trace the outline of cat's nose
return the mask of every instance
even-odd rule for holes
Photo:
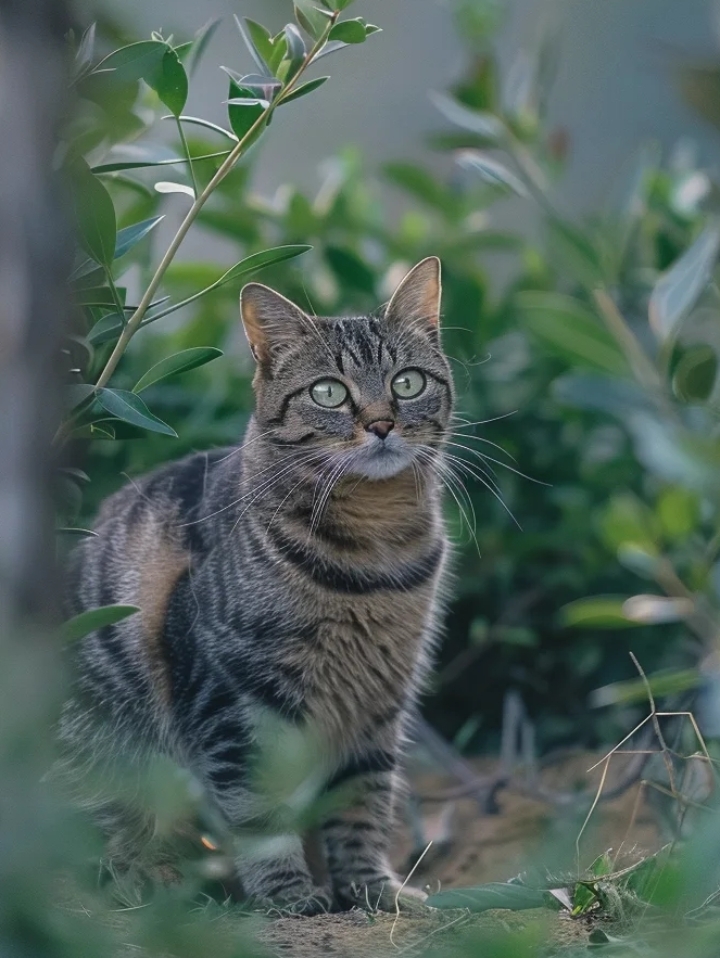
[[[386,439],[390,432],[394,427],[395,423],[390,420],[377,420],[366,425],[366,430],[372,433],[382,440]]]

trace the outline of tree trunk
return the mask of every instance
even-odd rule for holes
[[[68,234],[56,180],[52,174],[57,129],[67,104],[64,33],[69,27],[63,3],[58,0],[0,0],[0,637],[15,632],[29,621],[51,620],[56,609],[50,444],[59,416],[59,381],[60,338],[67,314]]]
[[[55,806],[40,781],[52,751],[52,728],[62,695],[61,649],[51,626],[57,619],[51,442],[60,416],[60,382],[61,337],[68,313],[67,283],[72,245],[53,165],[57,130],[67,104],[68,86],[63,35],[67,29],[62,0],[0,0],[0,954],[56,955],[48,928],[41,929],[51,902],[48,864],[57,858],[63,832]]]

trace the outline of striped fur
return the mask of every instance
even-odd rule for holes
[[[453,402],[450,370],[439,343],[439,262],[431,258],[412,270],[387,307],[373,317],[313,319],[267,288],[253,284],[242,292],[243,319],[256,360],[256,411],[242,447],[190,456],[135,481],[105,502],[92,537],[76,550],[70,567],[70,612],[113,603],[138,604],[141,613],[89,636],[78,648],[76,690],[63,715],[62,734],[69,769],[131,775],[162,754],[191,771],[237,840],[236,868],[248,895],[307,913],[333,906],[393,907],[397,883],[387,860],[405,721],[429,669],[429,655],[438,629],[439,597],[447,551],[437,476]],[[292,813],[293,782],[269,783],[261,773],[264,757],[297,734],[313,745],[313,769],[309,778],[326,811],[321,826],[331,889],[314,885]],[[137,812],[126,814],[105,788],[88,800],[107,829],[116,868],[128,867],[153,830]],[[328,376],[344,384],[349,396],[339,408],[329,409],[315,403],[309,388]],[[394,376],[408,368],[422,371],[427,385],[417,398],[398,398],[389,386]]]

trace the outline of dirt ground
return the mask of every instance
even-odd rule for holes
[[[407,806],[414,811],[399,825],[393,863],[403,878],[416,866],[410,883],[431,893],[490,882],[503,882],[524,872],[538,880],[571,878],[589,866],[596,856],[611,848],[618,867],[658,849],[666,840],[661,826],[662,811],[638,783],[612,801],[598,803],[583,829],[590,801],[600,783],[600,771],[587,773],[600,756],[590,753],[568,754],[541,773],[534,787],[506,788],[498,792],[495,813],[487,814],[474,799],[446,797],[449,791],[457,790],[457,782],[420,766],[410,769],[413,799]],[[594,925],[547,908],[522,911],[494,910],[475,915],[466,910],[423,909],[420,913],[394,915],[358,911],[310,918],[257,916],[251,920],[252,934],[266,955],[276,958],[381,958],[392,956],[498,954],[497,946],[483,947],[483,941],[505,935],[513,958],[578,956]],[[251,929],[240,911],[217,904],[217,927],[232,945],[227,954],[234,954],[239,938],[247,942]],[[121,958],[137,958],[145,953],[144,947],[129,943],[132,909],[113,909],[112,923],[129,935]],[[535,797],[538,790],[586,793],[586,802],[569,802],[558,807]],[[92,917],[66,885],[64,904],[73,912]],[[492,761],[478,761],[473,767],[479,775],[492,775],[498,768]],[[606,791],[623,771],[619,757],[603,784]],[[419,865],[419,855],[433,841]],[[181,931],[186,945],[189,929]]]
[[[541,876],[571,876],[589,865],[597,855],[611,848],[621,863],[656,850],[663,842],[657,811],[638,784],[613,801],[597,804],[579,842],[575,843],[589,808],[557,807],[510,789],[499,792],[496,814],[481,814],[477,802],[467,798],[415,803],[416,814],[400,828],[394,858],[399,873],[406,876],[429,840],[434,841],[413,875],[412,884],[431,893],[439,890],[507,880],[527,870]],[[269,922],[259,933],[260,940],[277,958],[384,958],[388,955],[420,955],[433,945],[449,947],[451,952],[465,940],[481,942],[488,933],[506,933],[513,941],[513,955],[536,954],[538,945],[545,944],[550,954],[557,955],[587,942],[592,924],[547,910],[515,911],[495,910],[472,916],[468,911],[432,910],[422,915],[371,915],[361,912],[305,918],[281,918]],[[542,772],[539,781],[545,789],[597,791],[601,772],[586,772],[600,757],[591,753],[575,753]],[[411,775],[415,796],[440,794],[455,784],[432,772],[415,769]],[[608,790],[623,768],[619,757],[604,783]],[[475,768],[481,775],[493,772],[493,762],[477,762]]]

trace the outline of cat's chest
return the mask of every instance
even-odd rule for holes
[[[312,641],[298,656],[304,678],[305,705],[308,715],[327,738],[340,745],[371,738],[374,731],[394,721],[406,707],[426,658],[432,593],[428,588],[409,596],[376,596],[371,600],[350,600],[343,604],[335,603],[332,608],[319,608]]]

